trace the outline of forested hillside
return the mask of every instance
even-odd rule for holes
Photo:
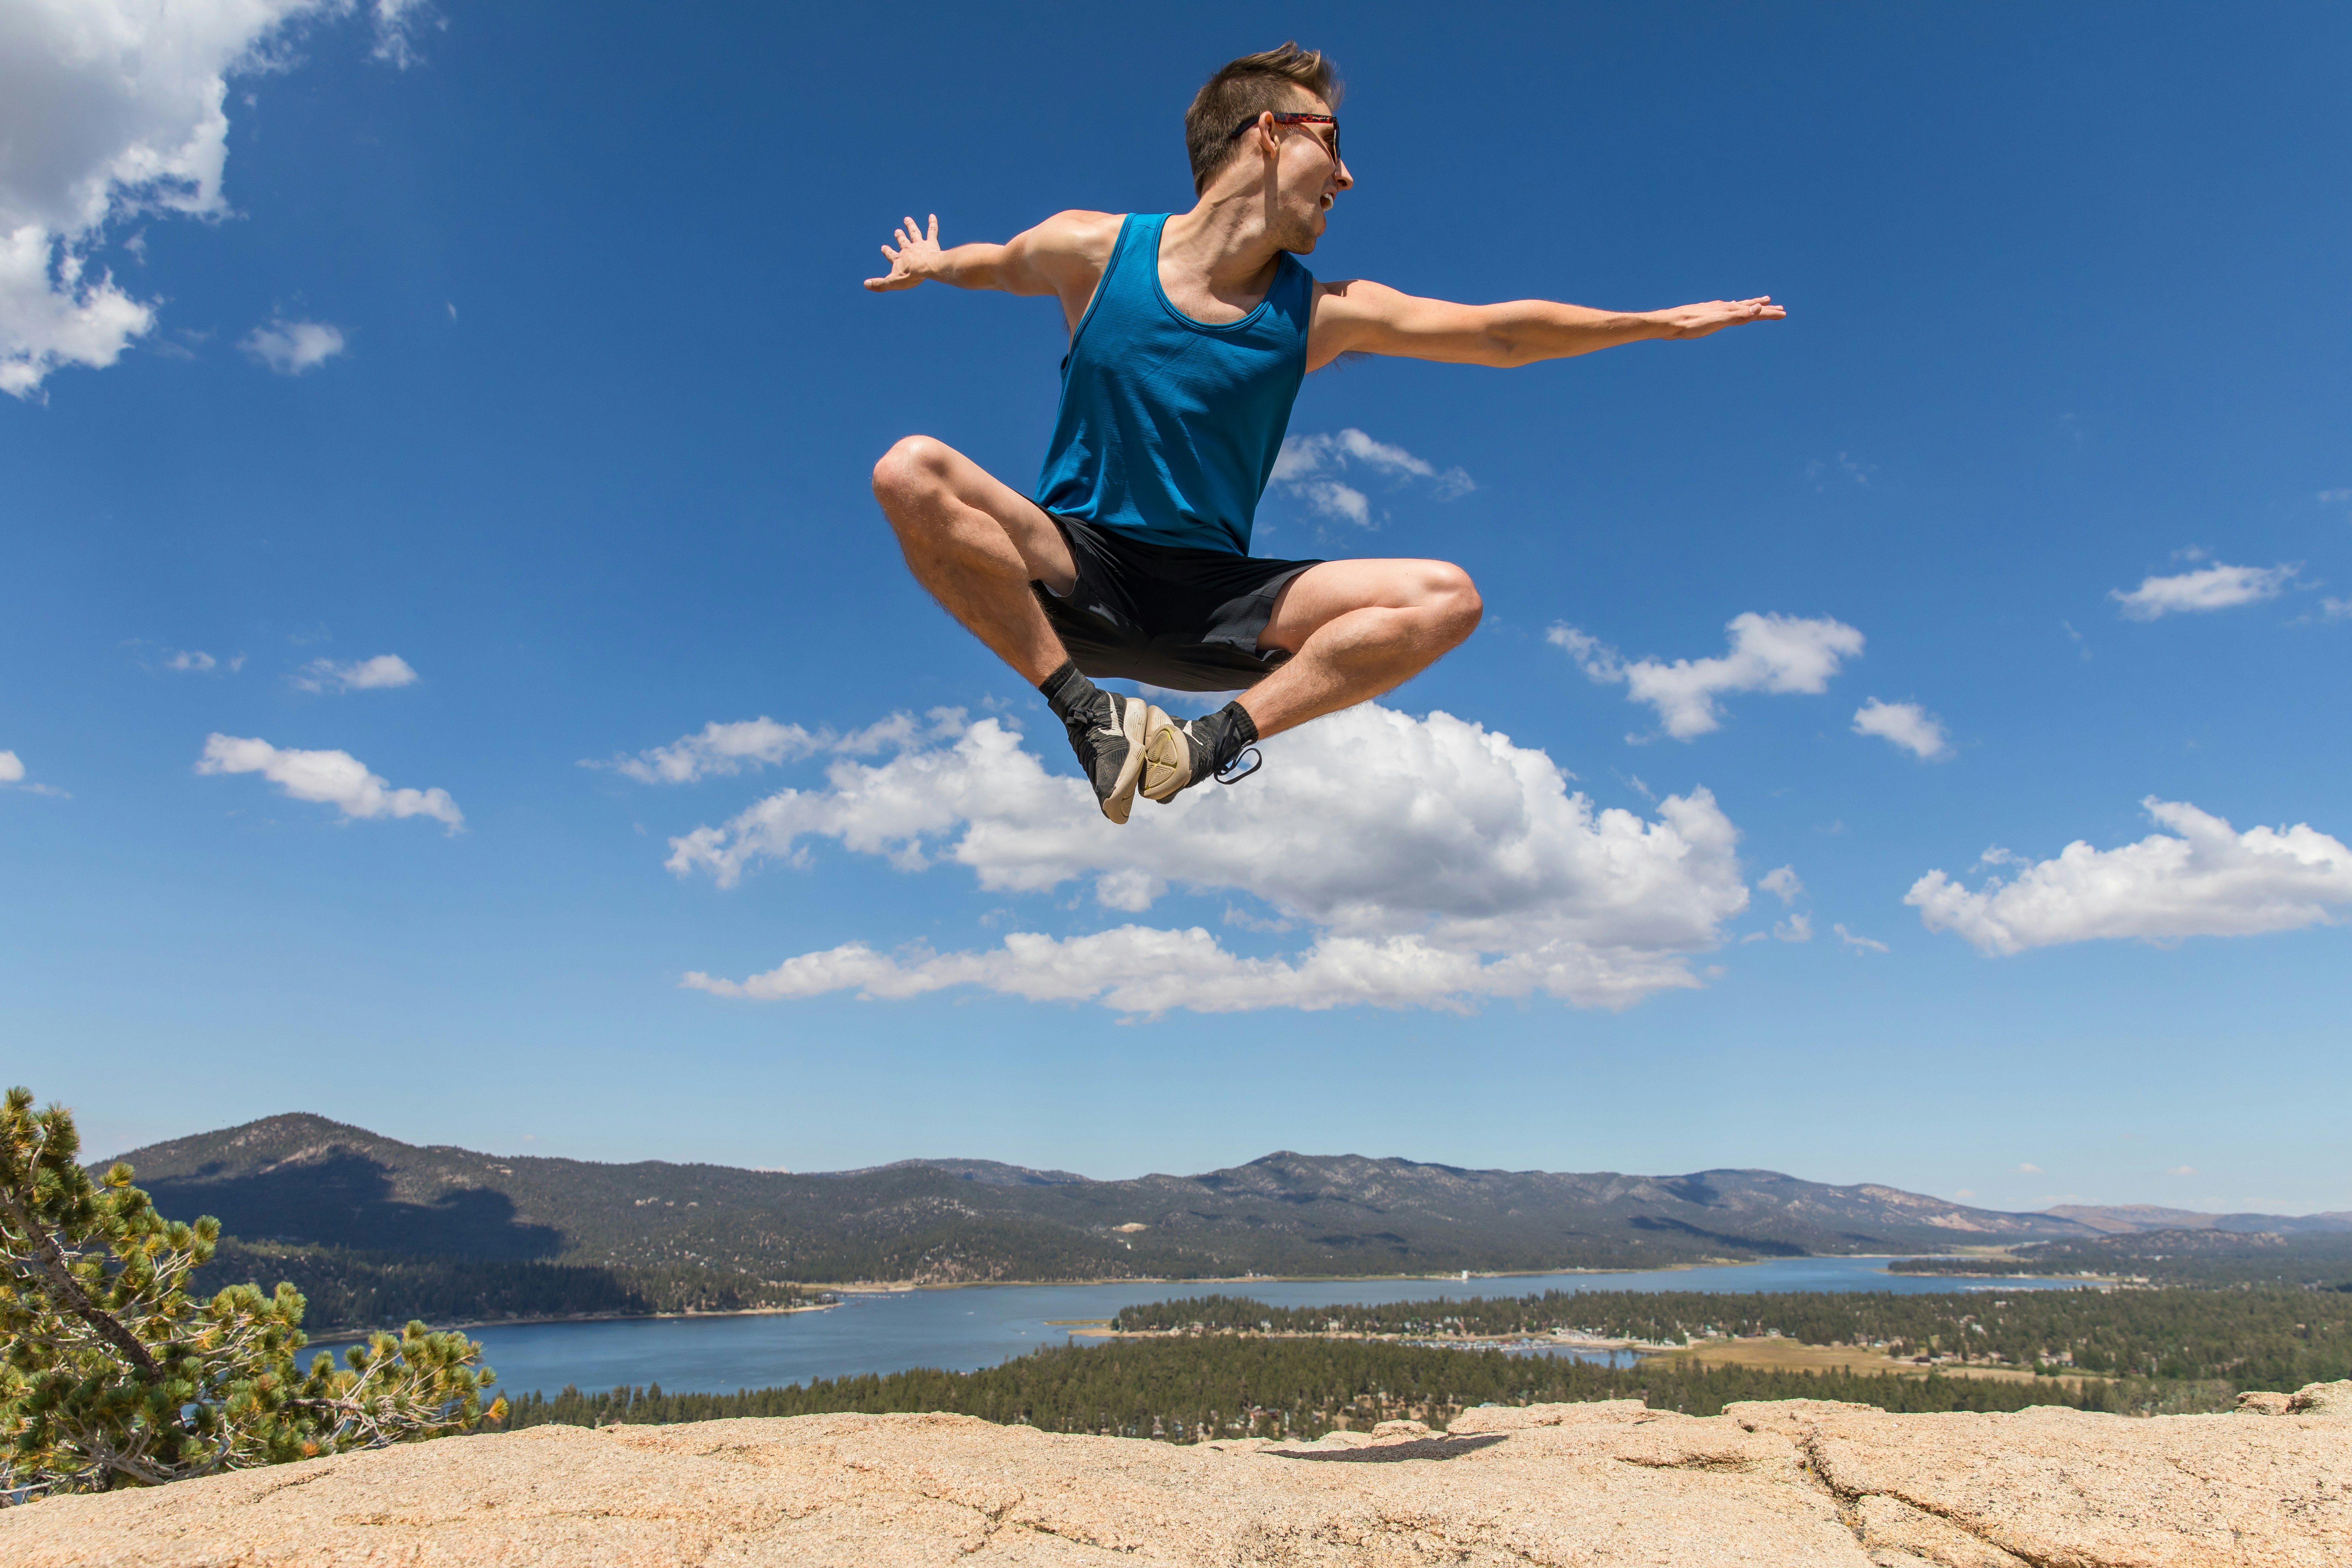
[[[2098,1234],[2064,1217],[1987,1212],[1876,1185],[1833,1187],[1763,1171],[1713,1171],[1678,1176],[1478,1171],[1399,1160],[1282,1153],[1207,1174],[1103,1182],[976,1161],[919,1161],[851,1173],[800,1174],[656,1163],[609,1164],[413,1146],[314,1116],[290,1114],[125,1154],[164,1214],[217,1215],[232,1237],[394,1255],[645,1268],[686,1267],[776,1281],[1043,1279],[1362,1274],[1644,1267],[1811,1253],[1900,1252]]]
[[[688,1265],[640,1268],[404,1255],[295,1244],[226,1240],[194,1279],[194,1289],[208,1294],[229,1285],[252,1281],[270,1292],[279,1281],[290,1283],[306,1297],[305,1329],[312,1334],[399,1326],[415,1318],[443,1327],[509,1319],[645,1315],[790,1307],[816,1299],[802,1287]]]
[[[2308,1229],[2299,1232],[2242,1231],[2200,1227],[2053,1240],[2017,1247],[2012,1258],[1915,1258],[1890,1265],[1897,1272],[1996,1275],[2000,1273],[2089,1274],[2142,1279],[2153,1284],[2311,1286],[2352,1290],[2352,1234]]]

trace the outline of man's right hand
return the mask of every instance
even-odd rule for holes
[[[928,232],[909,216],[894,233],[898,248],[885,244],[879,249],[891,262],[890,271],[884,277],[866,279],[863,286],[875,292],[906,289],[937,275],[942,251],[938,240],[938,217],[930,214]]]

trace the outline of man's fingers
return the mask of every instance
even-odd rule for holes
[[[936,243],[938,236],[939,221],[937,214],[930,214],[929,217],[929,224],[927,237],[932,243]]]

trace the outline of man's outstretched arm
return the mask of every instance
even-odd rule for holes
[[[933,279],[964,289],[992,289],[1023,296],[1060,295],[1067,307],[1075,293],[1080,313],[1107,264],[1118,233],[1121,216],[1085,211],[1062,212],[1002,244],[982,242],[945,247],[940,245],[938,217],[932,214],[927,229],[909,216],[893,234],[898,245],[880,247],[892,265],[887,275],[865,280],[866,289],[878,292],[906,289]]]
[[[1645,312],[1614,312],[1544,300],[1522,300],[1486,305],[1468,305],[1408,295],[1384,285],[1361,279],[1319,284],[1308,343],[1308,369],[1319,368],[1347,353],[1363,353],[1500,367],[1517,366],[1645,340],[1698,338],[1734,324],[1782,318],[1787,312],[1766,297],[1733,301],[1713,301]]]

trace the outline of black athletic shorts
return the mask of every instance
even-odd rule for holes
[[[1076,564],[1076,584],[1066,598],[1033,581],[1032,589],[1080,671],[1091,677],[1126,678],[1180,691],[1215,691],[1249,688],[1287,659],[1288,652],[1257,647],[1277,596],[1287,583],[1320,561],[1284,561],[1152,543],[1071,517],[1055,516]]]

